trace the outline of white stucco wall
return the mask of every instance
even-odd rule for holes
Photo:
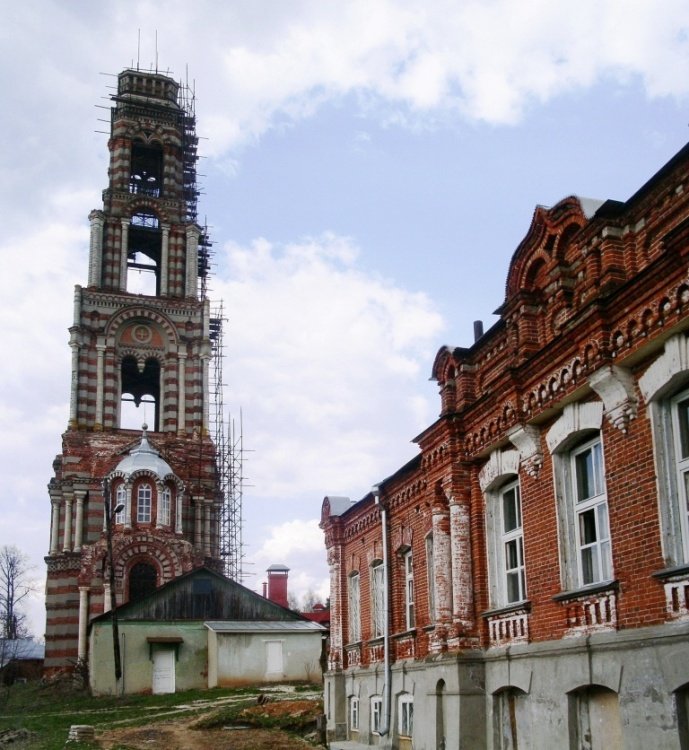
[[[321,674],[319,662],[321,651],[321,632],[302,633],[262,632],[258,633],[214,633],[212,637],[217,637],[217,670],[213,667],[209,672],[209,687],[289,681],[320,680]],[[277,653],[281,648],[282,662],[278,670],[276,661]],[[211,645],[211,654],[215,649]]]

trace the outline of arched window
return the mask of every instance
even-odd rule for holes
[[[152,496],[152,486],[148,483],[142,483],[138,485],[137,492],[137,523],[151,523]]]
[[[129,355],[123,358],[121,366],[121,392],[120,429],[140,429],[144,422],[152,423],[154,432],[159,429],[160,364],[156,358],[147,359],[142,372],[135,357]]]
[[[426,570],[428,597],[428,614],[430,623],[434,623],[436,618],[435,613],[435,601],[434,580],[435,582],[434,567],[433,536],[432,532],[427,535],[425,540],[426,558]]]
[[[160,524],[162,525],[169,526],[171,522],[171,515],[172,493],[170,488],[167,485],[163,490],[161,499],[160,518]]]
[[[114,503],[113,510],[121,505],[122,509],[114,515],[114,522],[117,524],[121,524],[125,523],[126,513],[126,489],[124,483],[120,483],[117,487]]]
[[[371,604],[372,620],[373,638],[384,635],[386,623],[385,618],[384,598],[385,572],[382,560],[376,560],[371,567]]]
[[[357,570],[350,574],[348,581],[348,593],[349,615],[348,621],[349,625],[349,634],[348,643],[355,643],[361,640],[360,598],[360,576]]]
[[[157,583],[157,575],[155,567],[149,563],[141,562],[135,564],[131,569],[129,576],[129,601],[135,601],[155,591]]]
[[[401,693],[398,698],[398,733],[401,738],[407,737],[411,738],[413,734],[414,699],[412,694],[407,693]]]
[[[358,696],[350,696],[349,701],[349,727],[350,733],[352,732],[356,733],[355,736],[358,736],[359,728],[359,700]]]

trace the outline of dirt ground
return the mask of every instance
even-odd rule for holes
[[[228,726],[218,729],[199,729],[193,728],[199,718],[180,717],[169,721],[157,722],[147,727],[113,729],[98,733],[97,738],[103,750],[168,750],[267,750],[285,750],[314,749],[317,738],[312,736],[312,743],[280,729],[262,729],[244,725]],[[273,717],[278,716],[291,716],[306,710],[306,703],[311,711],[314,704],[310,701],[281,701],[255,707],[252,711]]]
[[[216,730],[198,730],[191,728],[186,720],[157,724],[153,727],[145,728],[111,730],[98,736],[101,746],[106,750],[118,747],[129,750],[217,750],[296,750],[303,748],[313,750],[314,745],[280,730],[247,728],[231,728]]]

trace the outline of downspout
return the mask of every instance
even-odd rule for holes
[[[381,493],[378,485],[373,485],[372,492],[376,504],[380,508],[383,557],[383,604],[384,626],[383,634],[384,656],[383,716],[382,724],[379,729],[379,734],[383,736],[388,735],[390,731],[391,705],[391,671],[389,647],[389,591],[388,556],[387,512],[384,506],[380,501]]]

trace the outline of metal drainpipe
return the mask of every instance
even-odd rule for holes
[[[374,485],[372,492],[375,502],[379,506],[381,514],[381,524],[383,555],[383,594],[384,628],[383,636],[384,652],[384,677],[383,700],[383,720],[382,725],[379,729],[379,735],[384,736],[390,733],[391,704],[391,671],[389,649],[389,592],[388,557],[387,511],[380,501],[381,492],[378,485]]]

